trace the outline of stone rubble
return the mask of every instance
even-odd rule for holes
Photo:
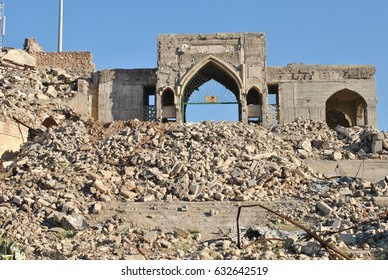
[[[0,106],[3,118],[16,117],[32,127],[42,129],[42,135],[27,142],[0,178],[0,235],[14,239],[30,259],[297,259],[329,259],[329,253],[318,243],[297,235],[285,237],[284,241],[268,241],[249,246],[252,242],[279,236],[279,226],[290,232],[288,222],[276,220],[269,222],[269,229],[255,235],[244,234],[242,239],[243,249],[239,249],[234,239],[226,235],[220,240],[201,240],[201,233],[178,227],[169,233],[156,228],[138,228],[129,213],[126,218],[116,215],[95,226],[89,222],[104,211],[108,204],[125,201],[178,203],[182,201],[239,201],[243,203],[280,201],[285,202],[276,210],[307,225],[324,236],[325,240],[347,252],[354,258],[387,258],[388,222],[378,215],[388,210],[388,176],[375,183],[347,177],[328,179],[304,163],[305,158],[317,158],[331,160],[365,158],[386,158],[388,135],[368,127],[338,128],[331,130],[324,123],[297,120],[289,125],[279,126],[270,131],[258,125],[226,122],[205,122],[185,125],[142,122],[136,120],[103,124],[76,114],[62,102],[76,93],[76,78],[59,69],[49,69],[44,71],[9,69],[0,68]],[[50,115],[60,124],[46,129],[39,124]],[[188,212],[191,208],[179,205],[175,211]],[[290,200],[301,202],[298,207],[290,207]],[[209,210],[209,215],[216,216],[218,212]]]

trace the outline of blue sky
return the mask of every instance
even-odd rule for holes
[[[87,50],[92,52],[97,69],[116,68],[156,68],[157,58],[156,46],[158,34],[171,33],[257,32],[265,32],[267,43],[267,65],[272,66],[281,66],[296,62],[308,64],[372,64],[377,66],[378,128],[388,132],[388,1],[384,0],[315,0],[295,0],[291,1],[273,0],[269,1],[253,0],[204,0],[190,1],[166,0],[162,1],[152,0],[133,1],[127,0],[64,0],[63,51]],[[7,32],[3,45],[22,48],[24,38],[35,37],[46,51],[57,51],[58,10],[59,0],[4,0],[7,19]]]

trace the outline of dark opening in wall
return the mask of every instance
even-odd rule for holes
[[[171,88],[167,88],[163,91],[162,96],[162,122],[175,122],[176,120],[175,104],[174,99],[174,92]]]
[[[277,84],[270,84],[272,85],[267,85],[268,89],[268,124],[271,125],[277,125],[279,122],[280,117],[279,114],[279,85]]]
[[[253,123],[261,123],[262,121],[262,97],[258,89],[254,88],[251,88],[248,92],[247,96],[248,116],[248,122]]]
[[[156,103],[155,96],[156,90],[156,86],[154,85],[146,85],[144,86],[143,87],[143,120],[146,121],[155,121],[156,119],[156,109],[155,107]]]

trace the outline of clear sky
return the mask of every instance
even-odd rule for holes
[[[97,69],[116,68],[155,68],[157,61],[157,35],[168,33],[262,32],[266,32],[267,48],[267,65],[272,66],[282,66],[295,62],[309,64],[374,64],[377,68],[378,128],[388,132],[388,0],[289,0],[198,0],[194,1],[172,0],[143,0],[139,1],[125,0],[64,0],[63,51],[87,50],[92,52]],[[2,0],[5,4],[5,13],[7,17],[7,31],[3,45],[22,49],[24,38],[35,37],[46,51],[57,51],[57,45],[59,0]]]

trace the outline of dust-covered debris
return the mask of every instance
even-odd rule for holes
[[[325,123],[298,120],[288,125],[275,128],[272,132],[258,125],[226,122],[206,122],[182,125],[132,121],[103,124],[77,115],[64,102],[77,93],[77,78],[57,68],[43,71],[0,68],[0,100],[1,118],[15,117],[33,128],[42,130],[41,134],[28,140],[2,171],[0,178],[0,235],[12,238],[30,259],[278,259],[324,259],[329,257],[325,249],[313,242],[289,236],[283,241],[267,241],[241,249],[225,234],[218,240],[204,240],[200,230],[179,227],[171,231],[164,231],[158,228],[143,228],[126,213],[118,209],[117,214],[97,224],[92,222],[106,210],[107,205],[133,201],[141,203],[158,202],[173,203],[172,211],[187,215],[196,208],[179,205],[183,201],[199,202],[210,201],[220,203],[231,201],[268,203],[273,202],[284,202],[277,210],[310,226],[311,230],[327,232],[326,241],[348,252],[354,258],[386,258],[388,227],[384,216],[378,215],[387,211],[388,186],[386,177],[375,183],[349,177],[327,178],[303,162],[307,157],[331,160],[365,158],[387,158],[387,134],[365,127],[329,129]],[[280,229],[293,232],[284,221],[269,219],[266,226],[272,229],[262,235],[268,238]],[[244,235],[242,241],[246,246],[263,236]],[[204,213],[217,220],[218,212],[211,209]],[[47,118],[54,120],[57,125],[42,125]],[[300,201],[299,207],[290,207],[289,200]],[[143,217],[157,222],[157,215]]]

